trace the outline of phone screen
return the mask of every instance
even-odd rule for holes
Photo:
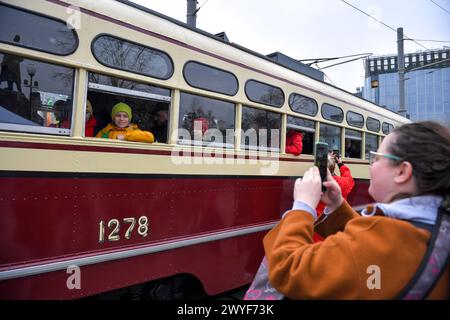
[[[327,177],[328,155],[328,145],[327,143],[317,142],[316,145],[315,160],[315,164],[319,169],[320,175],[322,182],[326,181]],[[326,192],[326,186],[325,188],[322,184],[322,191]]]

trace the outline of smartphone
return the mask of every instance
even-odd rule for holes
[[[315,159],[315,164],[319,169],[320,175],[322,182],[326,181],[327,179],[328,156],[328,144],[326,143],[321,142],[317,142],[315,148],[316,146]],[[326,186],[325,188],[322,183],[322,192],[326,192]]]
[[[334,156],[336,160],[337,161],[341,156],[339,150],[334,149],[333,152],[335,156]]]

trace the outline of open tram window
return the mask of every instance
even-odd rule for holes
[[[131,122],[137,125],[140,130],[152,132],[156,142],[167,143],[169,137],[168,130],[169,107],[171,98],[169,89],[158,87],[149,84],[93,73],[89,73],[89,87],[87,99],[91,102],[93,114],[97,121],[97,125],[94,132],[96,134],[102,129],[112,122],[111,113],[112,107],[121,102],[127,104],[132,110],[132,117]]]
[[[348,158],[361,158],[362,134],[362,132],[354,130],[346,129],[345,132],[345,157]]]
[[[74,69],[34,60],[11,54],[0,53],[1,68],[0,75],[0,130],[63,135],[70,135],[72,121]]]
[[[183,92],[181,92],[180,97],[179,125],[178,136],[178,143],[214,147],[219,147],[234,148],[235,115],[235,107],[233,103]]]
[[[340,154],[341,152],[341,128],[336,126],[320,123],[319,141],[327,143],[330,151],[332,150]]]
[[[287,116],[287,134],[290,130],[294,130],[299,132],[303,135],[302,142],[302,154],[306,154],[313,155],[314,144],[315,126],[315,121],[300,118],[291,116]]]
[[[241,142],[242,148],[252,150],[274,151],[279,153],[280,147],[280,138],[281,118],[281,114],[251,107],[243,106],[242,111],[242,129]]]

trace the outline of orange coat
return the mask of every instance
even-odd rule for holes
[[[284,218],[264,237],[264,247],[269,266],[269,280],[276,289],[291,299],[394,299],[408,283],[418,268],[426,251],[430,235],[429,231],[416,227],[408,222],[382,216],[361,217],[345,202],[325,219],[316,224],[315,231],[327,238],[322,242],[313,244],[314,220],[309,212],[298,210],[293,210],[285,214]],[[449,278],[450,268],[448,267],[428,297],[430,299],[449,299]],[[379,267],[381,277],[380,289],[375,288],[369,289],[370,278],[373,274],[373,266]]]
[[[110,123],[104,128],[99,132],[97,133],[96,138],[102,138],[117,139],[117,136],[121,134],[125,136],[125,140],[130,141],[141,142],[154,143],[154,138],[152,132],[144,131],[140,130],[136,124],[131,124],[125,128],[120,128]]]

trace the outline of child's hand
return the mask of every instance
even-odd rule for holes
[[[118,134],[116,137],[116,139],[121,140],[125,140],[125,136],[122,134]]]

